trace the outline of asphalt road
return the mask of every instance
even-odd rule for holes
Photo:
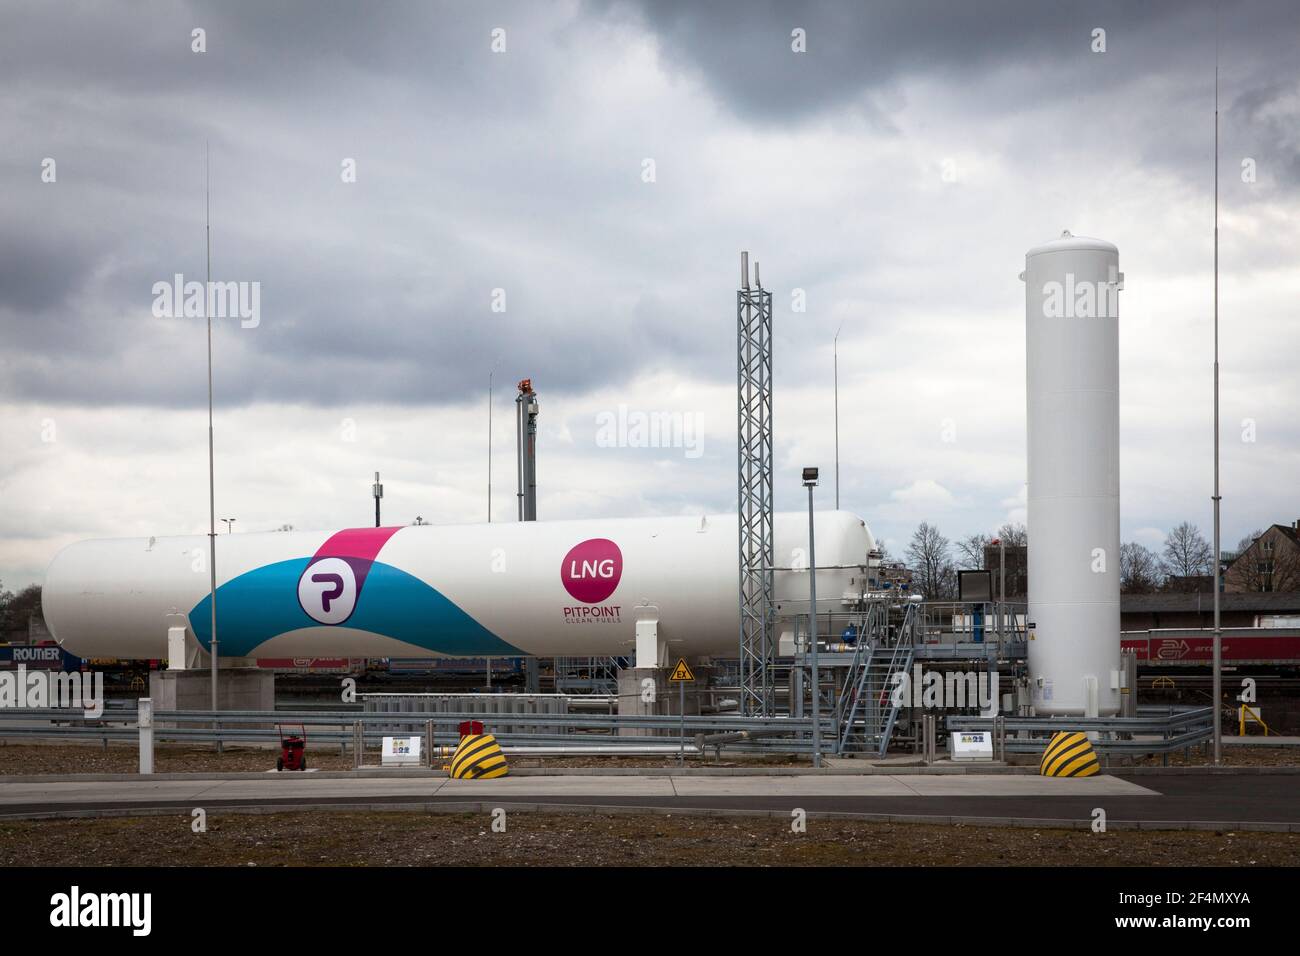
[[[1106,775],[1080,780],[1047,779],[1035,776],[943,775],[661,776],[527,776],[485,781],[454,781],[442,778],[348,778],[269,774],[264,778],[216,778],[197,774],[185,779],[152,780],[138,777],[106,781],[0,781],[0,818],[111,813],[266,808],[394,807],[521,806],[644,808],[659,811],[734,811],[787,814],[797,806],[811,813],[855,814],[946,822],[954,818],[1087,824],[1098,806],[1105,810],[1109,824],[1160,823],[1234,826],[1267,825],[1300,830],[1300,775],[1252,775],[1194,774],[1130,777]]]

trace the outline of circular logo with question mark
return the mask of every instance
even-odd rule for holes
[[[325,557],[310,563],[301,576],[298,585],[298,600],[305,613],[320,624],[337,625],[347,620],[355,609],[358,588],[355,572],[346,560],[335,557]]]

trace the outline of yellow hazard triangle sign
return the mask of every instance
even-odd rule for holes
[[[687,664],[684,658],[680,658],[668,679],[671,682],[693,682],[695,678],[693,673]]]

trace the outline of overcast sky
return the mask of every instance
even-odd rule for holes
[[[1067,230],[1116,242],[1127,283],[1120,302],[1122,535],[1152,546],[1185,518],[1210,531],[1214,3],[646,3],[0,3],[0,582],[12,589],[40,579],[57,549],[83,537],[193,533],[207,530],[205,322],[157,315],[155,283],[204,278],[204,144],[211,144],[212,278],[259,285],[257,322],[216,321],[216,510],[240,532],[369,524],[372,472],[383,473],[385,523],[484,521],[487,512],[488,378],[495,372],[493,518],[514,518],[514,382],[531,376],[540,396],[539,517],[564,518],[735,510],[735,293],[740,249],[749,249],[775,299],[777,507],[800,507],[800,467],[822,465],[821,506],[833,505],[832,340],[839,329],[841,497],[898,554],[921,519],[955,539],[1025,517],[1024,251]],[[1220,4],[1224,546],[1254,528],[1300,518],[1300,262],[1300,7],[1284,0]],[[620,410],[681,416],[689,447],[611,447],[600,425]]]

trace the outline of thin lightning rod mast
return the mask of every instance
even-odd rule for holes
[[[215,546],[216,539],[215,522],[213,407],[212,321],[211,310],[210,200],[210,147],[205,141],[205,232],[206,276],[204,310],[207,320],[208,422],[209,493],[210,507],[209,557],[210,579],[210,613],[211,708],[214,713],[218,710],[218,647],[216,593]]]
[[[833,348],[834,372],[833,376],[835,449],[835,507],[838,512],[840,505],[840,481],[839,448],[838,403],[838,337],[842,328],[842,323],[836,333],[833,340]]]
[[[488,459],[487,482],[487,521],[491,524],[492,488],[492,410],[494,369],[489,374],[488,401]]]
[[[1215,765],[1220,765],[1222,754],[1222,731],[1221,696],[1222,692],[1220,592],[1222,574],[1220,542],[1220,406],[1219,327],[1219,237],[1218,214],[1219,182],[1219,92],[1218,35],[1216,28],[1215,105],[1214,124],[1214,404],[1214,443],[1213,552],[1214,577],[1213,612],[1214,623],[1213,646],[1213,760]]]

